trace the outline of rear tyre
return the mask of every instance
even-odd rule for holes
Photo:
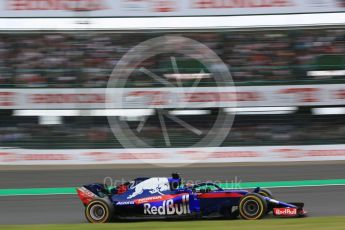
[[[251,193],[242,197],[240,201],[239,208],[240,215],[243,219],[250,220],[254,220],[259,219],[265,216],[267,212],[267,203],[263,197],[261,195],[253,193]]]
[[[95,199],[88,204],[85,209],[85,215],[88,222],[93,223],[106,223],[111,221],[114,213],[114,209],[112,205],[104,199]]]

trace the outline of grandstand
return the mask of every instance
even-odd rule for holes
[[[43,33],[23,32],[4,32],[0,34],[0,52],[2,57],[0,61],[0,85],[3,90],[9,89],[28,90],[61,88],[62,92],[66,88],[78,89],[85,88],[105,88],[115,65],[126,52],[138,43],[157,36],[168,35],[177,35],[191,38],[206,45],[219,55],[230,71],[236,86],[259,86],[340,84],[345,82],[345,28],[340,27],[332,28],[299,28],[244,30],[225,30],[165,31],[142,31],[133,36],[133,32],[47,32]],[[231,131],[221,146],[251,146],[327,144],[341,144],[345,139],[344,115],[341,109],[335,110],[323,109],[323,113],[316,109],[326,107],[326,103],[313,105],[306,104],[294,105],[287,111],[276,114],[270,110],[255,114],[251,113],[238,113]],[[83,115],[65,115],[47,116],[44,111],[38,116],[28,114],[21,116],[20,110],[9,109],[1,111],[0,147],[9,147],[51,149],[123,148],[111,131],[106,115],[94,116],[88,112],[78,113]],[[203,132],[201,135],[195,135],[174,122],[166,121],[171,138],[172,147],[188,147],[202,138],[213,124],[217,113],[217,108],[204,109],[206,115],[191,116],[179,116]],[[166,147],[157,116],[151,116],[146,126],[138,136],[154,147]],[[174,72],[168,54],[156,56],[144,62],[145,67],[154,73],[161,76]],[[139,71],[134,71],[126,83],[127,88],[150,88],[163,87],[160,83]],[[202,69],[208,71],[200,62],[177,56],[177,64],[181,73],[193,73]],[[200,81],[200,87],[209,87],[215,85],[211,78],[205,78]],[[141,119],[135,119],[127,122],[134,131]],[[192,85],[195,79],[182,79],[183,86],[188,87]],[[176,79],[167,79],[172,84],[177,85]]]
[[[309,84],[326,83],[344,83],[345,72],[328,72],[315,74],[315,71],[340,71],[345,69],[344,51],[345,47],[345,28],[336,28],[313,28],[262,30],[249,31],[243,30],[232,31],[220,30],[213,31],[173,32],[155,31],[137,33],[133,37],[133,33],[107,32],[70,32],[48,33],[13,32],[0,34],[0,46],[2,58],[0,62],[0,81],[1,87],[15,87],[20,88],[45,87],[54,88],[105,87],[113,67],[127,51],[137,44],[151,38],[164,35],[180,35],[194,39],[206,45],[218,54],[228,66],[236,85],[240,86],[247,85]],[[146,66],[156,73],[162,75],[172,71],[172,67],[169,62],[169,55],[162,55],[146,61]],[[126,86],[131,87],[155,87],[157,83],[141,73],[134,72]],[[180,59],[178,63],[181,71],[188,73],[199,69],[199,65],[192,61]],[[213,83],[206,80],[202,81],[201,86],[209,86]],[[185,80],[185,86],[193,84]]]

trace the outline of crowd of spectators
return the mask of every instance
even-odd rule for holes
[[[238,31],[206,31],[166,33],[160,32],[127,33],[101,32],[40,33],[14,32],[0,34],[0,87],[102,87],[106,86],[110,74],[117,63],[126,52],[139,43],[148,39],[166,34],[173,35],[180,35],[194,39],[206,45],[217,53],[229,68],[235,81],[239,84],[261,82],[269,84],[298,81],[316,81],[321,79],[307,75],[308,70],[345,69],[345,28],[320,29],[313,29]],[[160,57],[154,57],[146,61],[145,65],[152,70],[161,70],[166,66],[165,59]],[[135,86],[151,86],[155,84],[154,80],[137,73],[132,76],[137,82]],[[331,76],[323,76],[321,80],[330,80]],[[182,65],[188,68],[196,68],[187,64]],[[345,78],[340,76],[341,81]]]
[[[345,136],[345,131],[344,116],[322,116],[318,117],[298,116],[293,117],[285,115],[267,115],[259,117],[247,116],[236,118],[230,133],[229,133],[222,146],[281,145],[330,144],[343,143]],[[81,122],[82,118],[79,117],[60,125],[39,125],[33,121],[16,119],[15,123],[4,123],[0,128],[0,147],[44,148],[42,149],[59,148],[121,148],[122,146],[113,134],[106,121],[106,118],[100,121],[95,118],[88,118],[87,122]],[[175,123],[166,123],[171,142],[172,147],[179,147],[188,146],[201,140],[210,130],[211,122],[215,118],[208,116],[191,116],[188,118],[181,118],[194,127],[202,131],[202,135],[198,135],[183,127]],[[157,147],[167,147],[162,134],[162,129],[157,119],[145,125],[142,131],[139,133],[135,130],[139,123],[131,122],[133,132],[148,144]],[[219,128],[217,132],[222,132]]]

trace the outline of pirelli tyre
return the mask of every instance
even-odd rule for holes
[[[267,214],[267,203],[261,194],[251,193],[242,197],[240,201],[239,208],[240,215],[243,219],[250,220],[254,220],[259,219],[263,217]]]
[[[114,213],[114,208],[110,201],[106,199],[94,199],[86,206],[85,211],[85,215],[87,220],[91,223],[106,223],[112,221]]]
[[[267,189],[259,189],[261,190],[257,193],[265,197],[270,197],[268,198],[274,199],[274,197],[271,191]],[[271,212],[272,210],[273,212],[273,205],[268,203],[267,206],[267,212],[266,212],[267,214]]]

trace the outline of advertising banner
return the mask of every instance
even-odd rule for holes
[[[345,8],[345,0],[0,0],[0,17],[96,17],[150,17],[181,16],[191,16],[246,15],[279,14],[308,13],[337,12],[342,12]]]
[[[97,88],[55,89],[0,89],[0,109],[131,109],[164,108],[187,108],[244,107],[267,106],[302,106],[345,105],[345,84],[325,84],[323,85],[297,85],[275,86],[265,86],[223,87],[173,88],[115,88],[111,89]]]
[[[221,163],[244,162],[288,162],[311,161],[326,161],[345,160],[345,145],[301,145],[299,146],[264,146],[242,147],[197,148],[175,148],[133,149],[64,149],[60,150],[28,149],[0,149],[0,165],[65,165],[102,164],[138,164],[151,163],[155,164],[160,163],[181,163],[185,164],[192,163]]]

